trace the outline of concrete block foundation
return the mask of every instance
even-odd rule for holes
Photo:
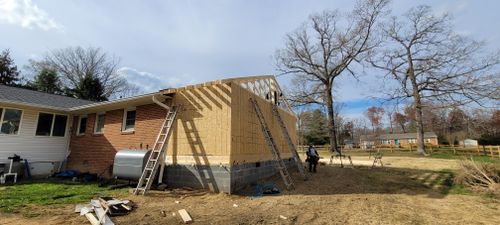
[[[234,193],[250,185],[255,184],[262,180],[270,177],[278,173],[275,161],[264,161],[260,162],[248,163],[232,165],[231,167],[223,166],[206,166],[184,165],[170,165],[165,168],[164,182],[171,187],[188,187],[206,189],[216,192]],[[298,168],[297,167],[293,158],[284,159],[284,161],[290,171]]]

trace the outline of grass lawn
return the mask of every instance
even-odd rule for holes
[[[11,186],[0,187],[0,212],[19,212],[23,207],[32,206],[38,206],[59,204],[85,203],[90,201],[93,197],[101,195],[119,197],[127,194],[127,189],[121,189],[111,190],[102,187],[98,187],[96,183],[88,184],[72,184],[50,183],[28,183],[24,184],[18,184]]]
[[[460,154],[455,154],[448,152],[439,152],[435,151],[427,157],[431,158],[446,159],[456,160],[460,160],[466,157],[471,157],[466,155]],[[392,152],[388,150],[382,150],[383,157],[425,157],[414,151],[412,152],[404,151],[396,151]],[[496,163],[500,163],[500,158],[496,157],[484,156],[472,155],[473,159],[479,162]],[[343,153],[353,156],[364,156],[368,157],[370,153],[365,151],[359,150],[350,150]],[[319,155],[325,158],[329,158],[332,154],[328,151],[318,150]],[[298,152],[301,153],[301,157],[305,157],[305,152]]]

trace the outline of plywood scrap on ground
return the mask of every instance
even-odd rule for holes
[[[89,222],[93,225],[114,225],[113,221],[111,220],[110,216],[125,215],[129,213],[134,207],[134,203],[128,200],[122,200],[116,199],[112,197],[100,197],[97,199],[90,200],[90,204],[79,204],[75,206],[75,212],[79,212],[80,214],[85,216]]]
[[[178,212],[182,219],[184,223],[187,223],[185,224],[193,222],[192,218],[191,217],[188,212],[184,209],[179,210]]]

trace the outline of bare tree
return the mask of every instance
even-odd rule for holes
[[[383,108],[379,107],[369,107],[365,113],[372,126],[372,129],[374,133],[380,128],[383,116],[385,111]]]
[[[84,79],[88,76],[98,80],[104,88],[104,92],[103,94],[106,98],[115,97],[128,94],[134,87],[128,84],[128,82],[121,76],[117,72],[119,61],[115,56],[110,56],[101,49],[91,47],[85,48],[79,47],[70,47],[62,49],[58,49],[47,53],[41,61],[31,61],[30,67],[33,72],[38,72],[45,68],[49,68],[55,70],[60,75],[65,86],[73,89],[79,87]]]
[[[406,129],[405,129],[407,121],[408,123],[408,119],[404,114],[397,112],[395,112],[393,116],[393,119],[394,123],[398,124],[400,127],[403,133],[406,133]]]
[[[353,11],[346,15],[342,15],[337,11],[325,11],[321,13],[311,15],[308,21],[294,32],[287,35],[285,47],[276,53],[277,67],[283,74],[295,74],[295,83],[299,88],[293,96],[296,100],[305,104],[317,103],[326,106],[328,118],[328,127],[332,152],[337,149],[335,118],[332,90],[334,86],[334,80],[342,74],[356,75],[352,69],[353,64],[361,61],[366,53],[376,47],[378,42],[373,40],[373,33],[377,21],[388,4],[388,0],[366,0],[357,2]]]
[[[417,128],[417,140],[418,152],[425,155],[425,148],[423,140],[424,130],[422,117],[423,113],[423,99],[453,106],[471,103],[486,104],[493,99],[497,101],[500,99],[500,84],[499,74],[494,72],[500,62],[499,54],[484,54],[484,43],[474,41],[454,33],[452,29],[451,19],[448,15],[436,16],[432,14],[430,6],[420,6],[411,9],[401,18],[394,17],[385,27],[384,32],[388,40],[384,51],[372,52],[371,62],[375,67],[387,71],[388,76],[397,83],[395,90],[391,95],[392,99],[405,98],[412,98]]]

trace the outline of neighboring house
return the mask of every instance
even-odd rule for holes
[[[0,141],[1,158],[5,158],[15,153],[30,160],[43,160],[59,162],[65,158],[66,152],[70,152],[68,160],[68,168],[91,172],[107,177],[111,176],[114,157],[117,151],[125,149],[149,149],[153,146],[167,112],[152,99],[157,99],[167,105],[176,105],[182,107],[174,124],[167,149],[164,182],[173,186],[186,186],[206,188],[218,192],[233,192],[263,178],[274,175],[277,171],[260,126],[249,99],[256,99],[264,115],[281,155],[289,165],[293,164],[292,155],[281,133],[281,129],[272,111],[272,104],[276,104],[294,142],[298,139],[295,126],[297,119],[282,96],[281,90],[273,76],[259,76],[227,79],[173,89],[160,90],[154,93],[102,102],[89,102],[50,94],[55,100],[61,98],[74,100],[80,104],[59,106],[57,114],[67,116],[67,123],[64,131],[66,135],[60,138],[64,144],[53,150],[50,157],[39,157],[39,148],[46,149],[49,140],[35,137],[35,127],[25,125],[24,114],[20,124],[21,133],[32,133],[31,147],[26,148],[13,145],[6,146]],[[60,131],[57,126],[51,125],[51,135]],[[36,112],[30,112],[34,118],[46,116]],[[2,86],[1,88],[16,89],[23,93],[28,90]],[[0,95],[0,107],[4,107],[4,97]],[[46,102],[38,102],[41,106],[48,107]],[[62,120],[56,116],[55,121]],[[9,142],[16,143],[16,139]]]
[[[360,145],[362,149],[368,149],[374,146],[384,145],[387,146],[398,146],[405,147],[411,145],[416,145],[417,141],[417,133],[399,133],[397,134],[385,134],[377,135],[361,135],[360,140]],[[424,132],[424,144],[429,145],[437,146],[438,144],[437,135],[433,132]]]
[[[478,141],[476,140],[470,139],[466,139],[459,142],[460,147],[461,146],[466,147],[477,147],[478,145]]]

